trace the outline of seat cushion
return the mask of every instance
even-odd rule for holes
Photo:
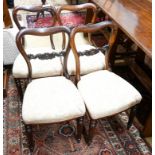
[[[91,73],[91,72],[99,70],[104,69],[105,65],[105,57],[103,53],[102,52],[98,52],[98,53],[93,55],[87,56],[86,55],[78,57],[80,58],[80,69],[81,69],[80,71],[81,75]],[[74,56],[72,51],[71,51],[68,58],[68,63],[67,67],[68,69],[68,73],[71,75],[75,75],[76,70],[75,67],[75,61]],[[90,45],[81,45],[77,46],[77,51],[84,52],[86,50],[95,49],[95,47]]]
[[[22,115],[23,119],[26,124],[33,124],[50,123],[59,122],[63,121],[68,120],[82,116],[85,114],[85,106],[83,100],[74,84],[69,80],[64,77],[49,77],[45,78],[42,78],[33,80],[28,86],[26,89],[24,96],[22,110]]]
[[[32,76],[33,78],[44,77],[50,76],[61,75],[62,73],[62,62],[60,57],[56,57],[52,59],[50,59],[42,60],[38,58],[30,60],[32,65]],[[26,78],[28,75],[28,68],[25,60],[21,54],[19,54],[15,60],[14,64],[13,65],[13,76],[16,78]],[[35,55],[39,53],[39,54],[46,53],[52,53],[52,51],[55,52],[60,52],[58,51],[51,50],[51,48],[45,48],[41,47],[43,48],[34,48],[28,49],[25,51],[29,54],[31,54]]]
[[[96,119],[116,114],[129,108],[141,102],[142,97],[138,91],[130,84],[126,81],[117,75],[111,72],[106,70],[101,70],[103,71],[97,71],[81,77],[81,79],[78,83],[78,88],[83,98],[90,115],[93,119]]]

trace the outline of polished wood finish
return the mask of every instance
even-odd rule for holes
[[[18,28],[20,30],[26,27],[21,26],[17,15],[19,11],[20,11],[36,12],[37,13],[36,20],[38,19],[40,13],[49,12],[51,15],[52,21],[53,19],[53,24],[50,26],[55,26],[58,21],[58,24],[61,25],[60,17],[59,19],[55,6],[54,8],[54,6],[44,5],[40,5],[36,6],[18,6],[13,9],[13,17],[14,21]],[[52,48],[55,49],[55,47],[53,41],[53,37],[54,36],[50,35],[50,39]],[[62,49],[64,49],[65,45],[65,37],[63,33],[62,35],[64,42],[62,45]]]
[[[84,119],[85,118],[81,117],[77,119],[77,130],[76,139],[78,143],[80,142],[83,130]]]
[[[69,53],[70,47],[69,43],[70,41],[70,29],[64,26],[54,26],[56,27],[44,28],[35,28],[23,29],[20,31],[19,32],[16,37],[16,43],[19,51],[24,58],[28,67],[28,74],[29,72],[28,77],[29,81],[33,80],[32,79],[32,68],[29,57],[28,56],[25,51],[24,47],[22,45],[22,38],[26,35],[43,36],[49,36],[57,33],[62,32],[67,34],[69,39],[68,42],[66,49],[66,53]]]
[[[24,58],[28,67],[28,70],[29,74],[27,79],[28,79],[30,83],[32,79],[32,69],[31,62],[28,57],[28,56],[25,51],[24,46],[22,44],[22,38],[27,35],[42,36],[49,36],[58,33],[63,33],[67,35],[68,37],[69,38],[64,52],[69,53],[70,49],[70,29],[68,27],[64,26],[54,26],[56,27],[42,28],[37,28],[21,29],[17,35],[16,39],[17,47],[19,51]],[[33,135],[32,132],[32,124],[25,124],[26,132],[29,144],[29,148],[31,152],[32,153],[34,149]],[[78,142],[80,142],[83,129],[83,117],[79,117],[81,118],[76,118],[77,120],[77,132],[75,136]],[[68,78],[67,71],[66,73],[66,69],[64,66],[63,70],[64,72],[64,77],[65,75],[67,79]],[[64,59],[64,61],[67,61],[67,59]],[[37,124],[35,125],[39,125],[41,124]],[[46,94],[46,89],[45,92]],[[60,122],[55,122],[58,123]],[[55,104],[57,104],[56,102]]]
[[[88,12],[91,12],[91,16],[89,18],[89,23],[95,23],[95,21],[97,13],[97,8],[95,4],[91,3],[84,3],[86,4],[72,5],[63,5],[59,6],[57,10],[58,16],[60,18],[61,15],[61,12],[65,10],[68,11],[72,11],[77,12],[75,11],[80,11],[84,10]],[[60,22],[62,20],[60,19],[59,18]],[[63,25],[62,21],[61,24],[62,25]],[[70,27],[71,29],[74,27]],[[88,33],[87,35],[89,35]],[[87,17],[86,18],[87,20]]]
[[[143,133],[145,137],[152,137],[152,113],[151,111],[144,125],[144,128]]]
[[[60,18],[59,18],[56,10],[55,7],[46,5],[40,5],[36,6],[18,6],[13,9],[13,13],[12,11],[14,21],[17,26],[19,30],[26,28],[26,27],[21,25],[18,18],[18,14],[20,11],[24,11],[37,13],[38,16],[39,15],[38,13],[42,12],[44,13],[45,11],[50,13],[52,17],[51,17],[53,21],[53,25],[51,26],[55,26],[58,21],[59,26],[60,24],[61,26]],[[21,83],[21,79],[19,78],[17,79],[16,77],[15,82],[16,80],[16,84],[18,91],[18,92],[20,96],[21,102],[23,97],[20,81]],[[66,40],[65,39],[65,35],[66,34],[62,33],[63,41],[62,45],[62,49],[66,48],[65,47]],[[51,35],[49,35],[52,49],[56,49],[55,48],[53,40],[53,36]],[[25,40],[23,36],[22,41],[24,46],[24,44]],[[36,21],[38,18],[36,15]]]
[[[103,12],[109,16],[114,22],[116,22],[120,29],[133,41],[151,58],[152,58],[152,4],[150,1],[146,0],[99,0],[91,0],[91,2],[95,3],[97,6],[101,8]]]
[[[110,36],[108,42],[108,50],[105,54],[105,64],[106,62],[105,67],[105,69],[111,70],[111,65],[109,64],[110,60],[109,59],[111,56],[111,49],[115,41],[117,34],[117,29],[116,25],[115,25],[110,21],[103,21],[105,22],[101,22],[96,24],[80,25],[80,26],[74,28],[71,32],[71,45],[70,43],[73,52],[74,54],[75,59],[76,63],[76,81],[77,83],[80,79],[80,62],[75,42],[75,37],[76,33],[82,32],[84,33],[88,33],[90,34],[95,32],[102,31],[103,29],[108,27],[112,29],[111,30]],[[91,37],[93,36],[91,35],[89,35],[90,39],[89,37],[90,44],[94,45],[94,42],[90,42],[92,41]],[[65,61],[65,66],[67,66],[67,64]]]
[[[3,21],[6,29],[7,28],[13,27],[10,15],[8,10],[8,6],[7,5],[6,0],[3,0]]]
[[[92,17],[90,17],[90,23],[95,23],[96,16],[97,10],[97,9],[96,5],[95,5],[91,3],[84,3],[86,4],[72,5],[63,5],[58,7],[58,14],[60,18],[61,11],[65,10],[72,11],[76,11],[87,10],[91,10],[92,12]]]
[[[94,136],[96,128],[97,122],[97,120],[92,120],[92,118],[89,125],[89,129],[88,140],[88,145],[90,145]]]
[[[46,2],[46,0],[41,0],[43,6]],[[71,0],[71,4],[73,4],[73,0]],[[78,0],[76,0],[76,4],[78,4]]]
[[[12,11],[14,21],[20,31],[23,27],[20,25],[19,19],[18,21],[18,17],[17,15],[19,11],[35,12],[37,13],[43,11],[43,12],[47,11],[48,12],[52,15],[53,19],[53,21],[54,21],[52,26],[54,26],[56,22],[56,20],[58,20],[59,23],[59,20],[57,18],[56,10],[55,7],[51,6],[44,6],[41,5],[37,6],[18,6],[13,9],[13,13]]]
[[[127,125],[127,129],[131,129],[130,128],[133,122],[134,118],[136,115],[136,111],[137,107],[136,109],[137,106],[135,106],[131,108],[129,118]]]
[[[116,39],[117,34],[117,30],[118,30],[116,25],[111,21],[105,21],[95,24],[82,25],[77,27],[73,28],[71,32],[71,47],[75,58],[76,66],[76,85],[80,79],[80,63],[79,54],[77,50],[77,46],[79,46],[75,44],[75,38],[76,34],[80,32],[87,33],[92,33],[96,32],[101,31],[105,28],[109,28],[111,29],[109,38],[108,43],[109,44],[102,46],[104,47],[108,47],[105,54],[105,69],[107,70],[111,70],[111,65],[109,64],[112,50],[111,50]],[[90,121],[88,135],[84,126],[83,134],[84,132],[84,137],[88,145],[91,143],[95,133],[95,131],[97,120],[92,119],[90,115]],[[134,107],[128,107],[131,108],[131,112],[129,118],[128,125],[127,123],[127,128],[128,130],[131,126],[133,122],[134,117],[136,112],[136,106]],[[94,45],[91,38],[89,39],[91,43],[92,44]],[[92,36],[91,34],[90,37]],[[65,65],[66,67],[66,64]]]
[[[8,70],[6,68],[3,72],[3,98],[7,97],[8,83]]]

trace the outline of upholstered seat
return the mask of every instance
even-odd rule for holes
[[[101,118],[115,114],[123,111],[135,105],[141,101],[142,97],[138,91],[129,83],[114,73],[111,72],[106,70],[101,70],[103,71],[97,71],[86,75],[81,77],[81,79],[78,83],[78,88],[80,92],[84,99],[87,108],[92,119],[96,119]]]
[[[57,57],[50,59],[38,59],[40,58],[31,59],[32,69],[32,77],[35,78],[44,77],[60,75],[62,74],[63,70],[62,68],[63,58],[62,58],[58,56],[59,57]],[[16,59],[13,66],[13,74],[15,78],[26,78],[28,75],[28,68],[26,62],[21,54],[19,54]],[[33,54],[34,56],[38,54],[49,53],[60,53],[61,51],[50,49],[52,48],[47,48],[44,47],[40,48],[34,48],[28,49],[26,50],[27,54]]]
[[[53,27],[45,28],[40,28],[24,29],[20,30],[16,38],[17,47],[26,62],[27,68],[25,67],[28,71],[26,79],[28,83],[26,88],[24,94],[22,105],[22,116],[25,127],[26,133],[31,154],[36,154],[33,153],[35,144],[33,138],[32,128],[35,124],[39,125],[42,124],[57,123],[65,121],[69,121],[73,119],[77,120],[75,137],[78,143],[80,142],[83,129],[83,120],[85,113],[85,105],[83,100],[80,95],[78,90],[72,81],[70,81],[69,76],[66,69],[67,59],[68,54],[70,50],[70,29],[64,26],[57,26]],[[59,33],[64,33],[68,38],[68,42],[66,42],[66,46],[62,52],[58,54],[56,50],[53,56],[54,51],[49,52],[50,49],[36,49],[30,50],[30,54],[28,51],[22,44],[22,38],[27,36],[44,37],[48,37],[54,34],[58,34]],[[48,74],[52,74],[52,70],[56,70],[53,64],[55,62],[55,58],[59,60],[61,56],[65,56],[62,59],[62,74],[57,76],[52,75],[49,77],[35,78],[34,80],[33,76],[44,68],[44,69]],[[19,61],[19,65],[23,70],[23,67]],[[34,65],[38,69],[32,69]]]
[[[59,122],[68,120],[82,116],[85,114],[85,107],[83,103],[83,101],[78,91],[73,83],[69,80],[64,77],[50,77],[46,78],[43,78],[34,80],[30,83],[26,89],[23,101],[22,113],[23,119],[26,124],[33,124],[50,123]]]
[[[104,21],[99,23],[76,27],[76,28],[72,29],[71,38],[71,44],[70,44],[76,60],[76,77],[75,81],[79,91],[84,101],[90,117],[90,121],[88,133],[88,138],[85,140],[90,144],[92,140],[95,133],[96,123],[97,125],[97,120],[102,118],[114,115],[120,112],[125,111],[131,108],[130,113],[129,120],[127,124],[127,130],[131,127],[134,117],[136,113],[136,105],[141,102],[142,97],[136,88],[135,88],[124,79],[114,73],[111,72],[111,66],[110,59],[113,58],[113,50],[111,50],[116,38],[117,32],[117,28],[112,22],[108,21]],[[75,42],[75,37],[77,33],[81,32],[85,32],[91,33],[89,34],[103,31],[103,29],[108,27],[111,29],[110,34],[108,40],[108,44],[102,46],[98,48],[105,54],[105,63],[104,70],[95,71],[86,75],[80,76],[81,71],[81,61],[79,57],[78,50],[78,46]],[[97,59],[95,63],[99,63]]]
[[[104,55],[100,52],[98,53],[90,56],[86,55],[80,56],[81,66],[81,71],[80,73],[81,75],[89,73],[93,71],[95,71],[99,69],[103,69],[104,67]],[[90,18],[89,24],[90,23],[95,23],[95,21],[97,13],[97,6],[92,3],[83,3],[85,4],[73,5],[63,5],[59,6],[57,10],[59,17],[61,17],[61,15],[62,13],[67,11],[68,12],[78,12],[80,11],[87,12],[88,10],[92,10],[92,15]],[[88,38],[84,37],[83,31],[82,33],[78,33],[75,38],[75,41],[78,46],[77,47],[78,53],[79,51],[82,53],[86,50],[94,49],[95,47],[90,45],[93,45]],[[68,73],[71,75],[75,75],[76,70],[75,63],[75,59],[72,51],[71,50],[68,59]],[[73,25],[69,27],[71,28],[78,27]],[[63,24],[63,20],[60,19],[62,26]]]
[[[95,49],[95,47],[90,45],[81,45],[77,46],[77,51],[81,53],[85,53],[87,50],[88,54],[83,55],[79,56],[80,62],[80,74],[82,75],[90,73],[94,71],[95,71],[99,70],[104,69],[105,65],[105,58],[104,54],[100,51],[98,53],[94,54],[91,55],[90,52],[91,54],[91,49]],[[71,50],[69,55],[68,62],[68,73],[71,75],[75,75],[76,70],[75,63],[75,59],[72,51]]]
[[[24,22],[26,15],[30,13],[36,14],[36,19],[37,19],[39,15],[45,12],[48,12],[53,20],[51,27],[55,26],[57,21],[60,25],[60,22],[57,16],[56,10],[54,6],[44,5],[40,5],[36,6],[30,5],[32,6],[17,6],[13,9],[13,13],[12,11],[14,21],[19,30],[21,30],[27,27],[27,23],[21,24],[19,18],[18,18],[19,13],[25,13],[21,16]],[[62,73],[62,67],[61,62],[58,57],[55,57],[52,61],[51,59],[45,60],[37,58],[33,59],[30,58],[31,63],[32,67],[32,78],[37,78],[44,77],[61,75]],[[55,47],[55,42],[53,42],[53,35],[45,36],[45,38],[40,39],[39,44],[36,36],[29,35],[25,36],[22,39],[22,43],[25,50],[27,48],[26,54],[33,54],[33,50],[34,51],[36,55],[40,55],[40,53],[52,53],[51,50],[54,51]],[[16,84],[21,101],[22,101],[24,89],[20,88],[25,88],[27,83],[22,79],[29,77],[28,76],[28,68],[26,62],[22,57],[20,54],[15,61],[13,65],[13,74]],[[62,50],[62,44],[65,51],[65,39],[66,37],[60,33],[63,37],[62,41],[58,40],[57,42],[60,42],[61,46],[60,48],[59,46],[58,52],[61,47]],[[41,47],[50,47],[47,51],[46,48],[39,48]],[[35,48],[37,47],[39,49],[29,49],[31,46],[31,48]],[[45,42],[45,45],[43,46],[43,42]],[[46,57],[46,56],[47,55],[43,56]],[[22,87],[21,85],[22,82]]]

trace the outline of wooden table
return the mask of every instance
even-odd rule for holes
[[[152,2],[149,0],[91,0],[91,1],[101,8],[103,12],[109,16],[113,21],[117,23],[118,26],[131,40],[136,43],[138,47],[140,47],[151,59],[152,57]]]
[[[13,27],[10,15],[8,10],[8,6],[7,5],[6,0],[3,0],[3,21],[6,29],[7,28]]]
[[[152,58],[152,1],[150,0],[89,0],[89,1],[94,3],[95,4],[118,25],[119,29],[123,31],[149,58],[153,59]],[[139,67],[136,63],[133,63],[130,67],[131,70],[136,76],[145,88],[151,95],[152,93],[152,81],[146,74],[143,70],[143,69]],[[151,118],[151,113],[150,115],[147,119],[145,124],[144,125],[144,135],[147,136],[151,136],[152,131],[151,128],[152,123]],[[88,22],[92,13],[90,10],[87,14],[86,24]]]

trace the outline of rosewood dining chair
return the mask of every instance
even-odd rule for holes
[[[65,121],[69,121],[73,119],[77,119],[77,123],[76,138],[79,143],[80,141],[83,128],[83,117],[85,114],[85,106],[83,100],[78,91],[76,87],[68,78],[67,73],[65,68],[63,68],[63,74],[59,76],[51,77],[52,76],[40,78],[33,79],[33,75],[34,70],[33,65],[33,60],[38,59],[38,61],[42,61],[46,64],[53,59],[61,57],[67,53],[70,49],[70,29],[64,26],[54,26],[56,27],[44,28],[39,28],[23,29],[18,32],[16,39],[17,46],[26,64],[28,70],[28,74],[26,78],[28,79],[28,84],[25,91],[23,100],[22,105],[22,118],[25,125],[29,146],[31,153],[33,152],[34,146],[33,134],[32,131],[33,125],[39,125],[44,124],[57,123]],[[22,44],[22,40],[23,36],[31,35],[43,37],[44,36],[48,36],[52,34],[62,33],[63,31],[68,37],[68,41],[65,49],[62,53],[58,53],[51,51],[44,51],[38,55],[39,54],[35,53],[27,54],[23,45]],[[54,64],[50,64],[52,65],[48,66],[49,70],[55,70]],[[40,65],[37,65],[37,68],[40,69]],[[67,61],[66,57],[63,61]]]
[[[23,29],[27,27],[25,23],[25,25],[21,25],[21,24],[18,17],[18,13],[22,13],[26,14],[42,12],[50,14],[52,22],[51,25],[51,27],[56,25],[58,22],[59,26],[61,24],[58,17],[55,7],[51,6],[44,5],[41,5],[37,6],[18,6],[13,9],[13,17],[14,21],[17,26],[19,30]],[[60,75],[62,72],[61,61],[57,60],[57,57],[56,59],[52,61],[53,60],[47,62],[38,60],[37,59],[33,60],[32,65],[33,70],[32,75],[33,78],[41,77],[45,77],[53,75],[53,76],[58,75]],[[23,79],[27,78],[28,74],[28,69],[24,60],[21,55],[20,53],[15,60],[15,61],[13,65],[13,74],[16,84],[18,91],[20,95],[21,101],[23,97],[23,95],[21,83],[23,80]],[[32,48],[27,47],[27,50],[29,54],[33,51],[39,54],[43,52],[41,51],[47,51],[56,50],[55,44],[54,43],[52,34],[48,36],[50,37],[50,39],[51,47],[42,47],[40,48],[38,43],[38,47]],[[65,43],[66,43],[65,37],[66,38],[64,34],[62,34],[62,51],[65,47]],[[49,69],[51,65],[55,65],[55,70],[51,70]],[[39,19],[36,17],[36,20],[32,22],[34,22]],[[40,66],[40,70],[38,70],[38,66]],[[24,38],[23,36],[23,42],[25,43]]]
[[[78,44],[77,49],[77,50],[80,55],[80,57],[79,58],[81,63],[80,74],[83,75],[102,69],[105,67],[105,61],[104,54],[101,52],[97,52],[96,54],[96,45],[92,38],[91,33],[88,33],[88,38],[86,38],[85,39],[84,34],[88,32],[83,33],[83,31],[81,31],[81,32],[77,34],[75,38],[75,42]],[[96,21],[96,16],[98,11],[96,5],[92,3],[84,3],[86,4],[74,5],[63,5],[59,7],[58,8],[58,13],[59,17],[61,17],[61,15],[63,11],[68,11],[77,12],[79,11],[85,13],[89,10],[92,10],[92,16],[90,20],[90,23],[95,23]],[[68,64],[68,73],[71,75],[75,75],[76,73],[76,71],[74,57],[72,50],[69,54],[68,59],[69,59]],[[61,25],[63,25],[63,21],[60,19],[61,23]],[[71,29],[75,27],[71,25],[70,26]],[[87,40],[87,42],[84,41]],[[83,35],[78,35],[81,34]]]
[[[138,90],[124,79],[119,76],[111,71],[110,62],[111,49],[116,37],[117,29],[113,23],[109,21],[106,21],[95,24],[91,24],[77,27],[72,30],[71,35],[71,47],[75,57],[76,61],[76,84],[78,89],[84,100],[90,119],[89,131],[88,136],[86,140],[88,144],[91,144],[95,131],[97,120],[102,118],[107,117],[114,115],[131,108],[129,119],[127,126],[128,130],[129,129],[133,121],[134,116],[136,111],[136,105],[141,102],[142,97]],[[82,63],[80,58],[82,54],[78,52],[78,46],[75,42],[75,37],[77,33],[82,32],[93,33],[104,29],[108,27],[112,30],[111,31],[107,44],[102,47],[94,49],[93,55],[99,52],[105,53],[105,57],[102,58],[105,59],[105,68],[101,70],[95,71],[91,73],[81,76],[81,69]],[[96,59],[95,63],[98,63]],[[68,66],[67,62],[65,65]]]

